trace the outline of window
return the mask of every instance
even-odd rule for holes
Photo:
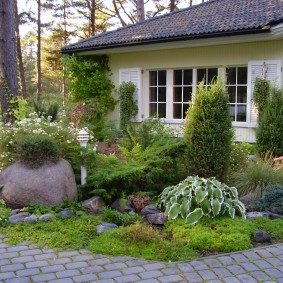
[[[183,70],[174,70],[173,73],[173,119],[185,119],[187,108],[188,110],[189,104],[189,100],[190,102],[192,98],[193,76],[193,70],[191,69],[187,69]]]
[[[230,114],[232,121],[237,122],[247,122],[247,67],[227,67],[226,70],[226,84],[229,95]]]
[[[154,116],[156,115],[160,118],[166,118],[166,96],[167,91],[166,86],[167,80],[166,76],[167,76],[166,70],[160,70],[156,71],[150,71],[149,74],[149,112],[150,116]]]
[[[212,80],[217,78],[218,73],[218,69],[216,68],[200,68],[202,69],[197,69],[197,86],[204,78],[204,85],[207,86],[212,82]]]

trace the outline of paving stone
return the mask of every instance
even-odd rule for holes
[[[214,268],[213,270],[216,275],[220,278],[228,277],[232,276],[231,272],[225,268]]]
[[[185,275],[188,282],[190,283],[194,283],[203,282],[203,279],[195,272],[191,272],[183,274]]]
[[[162,273],[166,275],[173,275],[180,274],[181,272],[179,269],[175,268],[171,267],[173,268],[166,268],[161,270]]]
[[[116,277],[115,280],[118,283],[126,283],[137,282],[135,281],[140,280],[140,276],[139,278],[136,274],[132,274],[130,275],[125,275],[120,277]]]
[[[267,247],[266,250],[267,251],[276,256],[278,255],[282,255],[282,250],[277,247]]]
[[[51,273],[46,273],[48,274],[43,274],[32,276],[33,283],[34,282],[39,282],[52,280],[57,278],[56,277],[55,274]]]
[[[201,261],[191,261],[190,263],[193,268],[198,271],[199,270],[205,270],[210,268],[203,262]]]
[[[163,275],[159,270],[155,270],[153,271],[149,271],[141,273],[140,276],[143,280],[144,279],[156,278],[160,276],[164,276]]]
[[[7,283],[29,283],[31,282],[29,278],[27,277],[23,277],[19,278],[12,278],[5,281]]]
[[[228,256],[221,256],[217,258],[219,259],[217,260],[220,260],[225,266],[226,264],[226,266],[235,264],[235,260],[232,258]]]
[[[137,281],[134,283],[159,283],[161,282],[155,279],[147,279],[145,280]]]
[[[62,257],[64,258],[58,258],[51,261],[50,262],[52,265],[55,264],[53,265],[58,264],[64,264],[72,262],[72,261],[71,259],[67,257]]]
[[[279,278],[283,277],[283,273],[281,272],[277,269],[273,268],[268,268],[270,269],[265,269],[264,272],[271,277],[275,278]]]
[[[132,257],[128,256],[116,256],[111,258],[111,262],[125,262],[130,260],[133,259]]]
[[[28,262],[25,264],[27,268],[31,268],[40,267],[47,266],[49,265],[47,261],[35,261],[33,262]]]
[[[224,282],[229,283],[243,283],[237,279],[238,278],[232,277],[227,277],[223,279]],[[246,281],[245,283],[247,283]]]
[[[16,272],[17,276],[21,277],[24,276],[30,276],[34,275],[39,274],[41,273],[39,269],[37,268],[30,268],[28,269],[20,270]]]
[[[244,263],[240,265],[241,267],[245,269],[245,270],[249,272],[259,270],[259,267],[257,266],[253,263]]]
[[[210,270],[201,270],[197,272],[199,273],[198,274],[205,280],[210,280],[217,279],[217,277],[215,273]]]
[[[35,260],[40,260],[51,259],[55,259],[56,257],[57,256],[53,253],[49,254],[39,254],[34,256],[35,258]]]
[[[38,249],[29,249],[27,250],[21,251],[20,254],[22,256],[26,256],[37,255],[42,254],[42,250]]]
[[[232,254],[231,256],[236,262],[241,263],[249,262],[249,259],[243,255],[241,254]]]
[[[71,277],[80,275],[80,272],[77,270],[63,270],[65,271],[60,271],[56,272],[56,275],[58,278]]]
[[[271,279],[268,275],[261,271],[254,271],[256,272],[252,272],[249,274],[257,280],[260,281],[270,280]]]
[[[13,263],[25,263],[34,261],[34,260],[33,256],[24,256],[20,257],[12,258],[11,261]]]
[[[115,278],[123,275],[122,274],[120,271],[108,271],[106,272],[102,272],[97,275],[102,279],[106,279]]]
[[[105,271],[103,267],[99,266],[89,266],[91,267],[81,268],[80,270],[82,274],[96,273]]]
[[[207,281],[207,283],[223,283],[223,281],[219,280],[211,280]],[[246,281],[246,283],[247,283],[247,282]]]
[[[26,250],[29,248],[26,246],[21,245],[17,245],[15,246],[10,246],[6,248],[7,252],[17,252]]]
[[[76,269],[84,267],[88,267],[88,263],[83,261],[79,262],[76,262],[65,264],[65,268],[68,269]]]
[[[205,259],[206,264],[210,267],[212,268],[221,267],[222,267],[222,263],[220,262],[216,259]]]
[[[256,253],[257,252],[252,251],[247,251],[243,253],[249,260],[258,260],[262,258]]]
[[[22,264],[9,264],[11,265],[7,265],[0,267],[0,270],[3,272],[15,271],[19,270],[24,269],[24,265]]]
[[[89,283],[117,283],[112,279],[104,279],[96,281],[92,281]]]
[[[257,250],[256,253],[261,257],[266,258],[264,259],[271,257],[273,257],[273,255],[268,251],[264,249],[260,249],[262,250]]]
[[[146,271],[144,270],[145,269],[139,266],[135,267],[133,267],[125,268],[121,271],[126,275],[134,274]]]
[[[84,274],[86,275],[82,275],[73,277],[74,282],[79,283],[83,282],[87,282],[95,280],[99,279],[98,278],[95,274]]]
[[[245,271],[241,266],[235,265],[229,265],[231,266],[227,266],[227,268],[233,275],[244,274],[245,272]]]
[[[258,281],[254,278],[247,274],[240,274],[242,275],[237,275],[237,278],[241,281],[247,283],[257,283]]]
[[[280,259],[272,257],[273,258],[266,258],[267,263],[268,262],[273,266],[281,266],[283,265],[283,261],[280,260]]]
[[[263,269],[268,268],[272,268],[272,267],[267,261],[263,260],[254,260],[256,261],[252,262],[260,268]]]
[[[93,260],[93,256],[91,255],[77,255],[79,256],[74,256],[72,257],[73,261],[80,261]]]
[[[0,260],[5,259],[14,258],[19,256],[17,252],[8,252],[6,253],[0,254]]]
[[[14,278],[15,277],[15,273],[13,272],[6,272],[4,273],[0,273],[0,280],[6,280],[4,279]]]
[[[49,266],[41,267],[42,272],[45,273],[49,273],[61,271],[66,269],[65,268],[63,265],[51,265]]]
[[[105,270],[112,271],[110,270],[115,270],[125,268],[127,268],[127,265],[124,263],[113,263],[105,265],[104,266]]]
[[[0,261],[0,266],[7,265],[7,264],[11,264],[12,260],[11,262],[12,259],[3,259],[1,260]]]
[[[48,283],[73,283],[74,281],[70,278],[62,278],[64,279],[59,279],[48,281]]]
[[[177,275],[169,275],[167,276],[159,277],[158,280],[163,283],[173,283],[180,282],[183,278],[181,276]]]
[[[162,269],[166,267],[163,263],[152,263],[148,264],[145,264],[143,267],[147,270],[153,270]]]
[[[80,255],[79,251],[66,251],[64,252],[60,252],[58,253],[58,257],[68,257]]]
[[[180,263],[177,265],[180,270],[184,272],[194,272],[194,269],[190,264],[186,263]]]
[[[111,263],[111,261],[107,258],[101,258],[103,259],[98,259],[92,260],[88,263],[91,265],[96,265],[94,266],[98,265],[102,265]]]
[[[132,259],[134,260],[126,261],[125,264],[130,267],[136,266],[143,265],[150,263],[146,260],[140,259]]]

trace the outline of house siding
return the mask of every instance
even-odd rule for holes
[[[168,50],[150,51],[123,53],[109,55],[109,64],[111,69],[113,82],[117,87],[119,84],[119,70],[125,68],[141,68],[142,72],[142,81],[141,90],[143,94],[143,110],[144,118],[148,118],[148,77],[147,75],[149,70],[160,69],[186,68],[209,67],[219,67],[219,71],[224,70],[224,66],[247,66],[249,61],[260,60],[279,60],[283,63],[283,40],[248,43],[230,44],[214,46],[191,47],[185,48],[177,48]],[[235,137],[237,141],[255,142],[255,129],[239,125],[235,125]],[[119,115],[119,107],[117,104],[115,111],[109,115],[111,119],[118,119]],[[172,123],[175,128],[182,127],[180,123]],[[113,95],[118,99],[117,94]],[[280,80],[282,81],[282,71]]]

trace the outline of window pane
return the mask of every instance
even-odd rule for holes
[[[237,115],[236,120],[242,122],[246,122],[246,105],[237,105]]]
[[[238,67],[238,79],[237,83],[240,84],[247,84],[247,67]]]
[[[198,85],[206,76],[206,69],[197,69],[197,79]]]
[[[150,86],[157,86],[157,71],[151,71],[149,72],[150,80]]]
[[[230,116],[232,121],[235,121],[235,105],[230,105]]]
[[[193,71],[190,69],[186,70],[184,70],[184,72],[183,85],[192,85],[193,78],[192,80]]]
[[[173,101],[176,102],[182,102],[182,87],[174,87],[174,92]]]
[[[183,117],[181,118],[185,119],[186,117],[186,113],[189,107],[189,104],[183,104]]]
[[[173,118],[176,119],[182,119],[182,104],[173,104]]]
[[[158,90],[158,101],[161,102],[166,102],[166,87],[159,87]]]
[[[174,85],[182,85],[182,70],[174,70]]]
[[[166,71],[158,71],[158,85],[166,85]]]
[[[158,117],[161,118],[166,118],[166,103],[159,103],[158,106]]]
[[[208,77],[207,84],[211,84],[211,83],[213,79],[217,79],[218,71],[218,69],[216,68],[209,68],[208,71]]]
[[[183,99],[183,103],[184,101],[185,103],[191,101],[192,95],[192,87],[184,87]]]
[[[239,86],[237,89],[237,103],[246,103],[247,101],[247,87],[245,86]]]
[[[226,68],[227,84],[236,84],[236,68],[232,67],[228,68]]]
[[[152,102],[157,102],[157,87],[150,87],[150,96],[149,101]]]
[[[150,108],[150,114],[149,112],[150,116],[155,116],[157,112],[157,103],[151,103],[149,104]]]
[[[235,103],[236,101],[236,87],[234,86],[229,86],[228,88],[229,98],[229,102],[231,103]]]

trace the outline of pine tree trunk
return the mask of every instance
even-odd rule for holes
[[[4,122],[13,122],[13,115],[9,111],[10,100],[18,95],[17,69],[16,52],[15,20],[14,5],[13,0],[7,0],[3,1],[0,1],[0,91],[1,99],[2,117]]]
[[[42,85],[41,78],[41,0],[37,0],[38,5],[38,9],[37,26],[37,99],[39,103],[41,100]]]
[[[145,13],[144,4],[144,0],[137,0],[137,21],[139,22],[145,20]]]

